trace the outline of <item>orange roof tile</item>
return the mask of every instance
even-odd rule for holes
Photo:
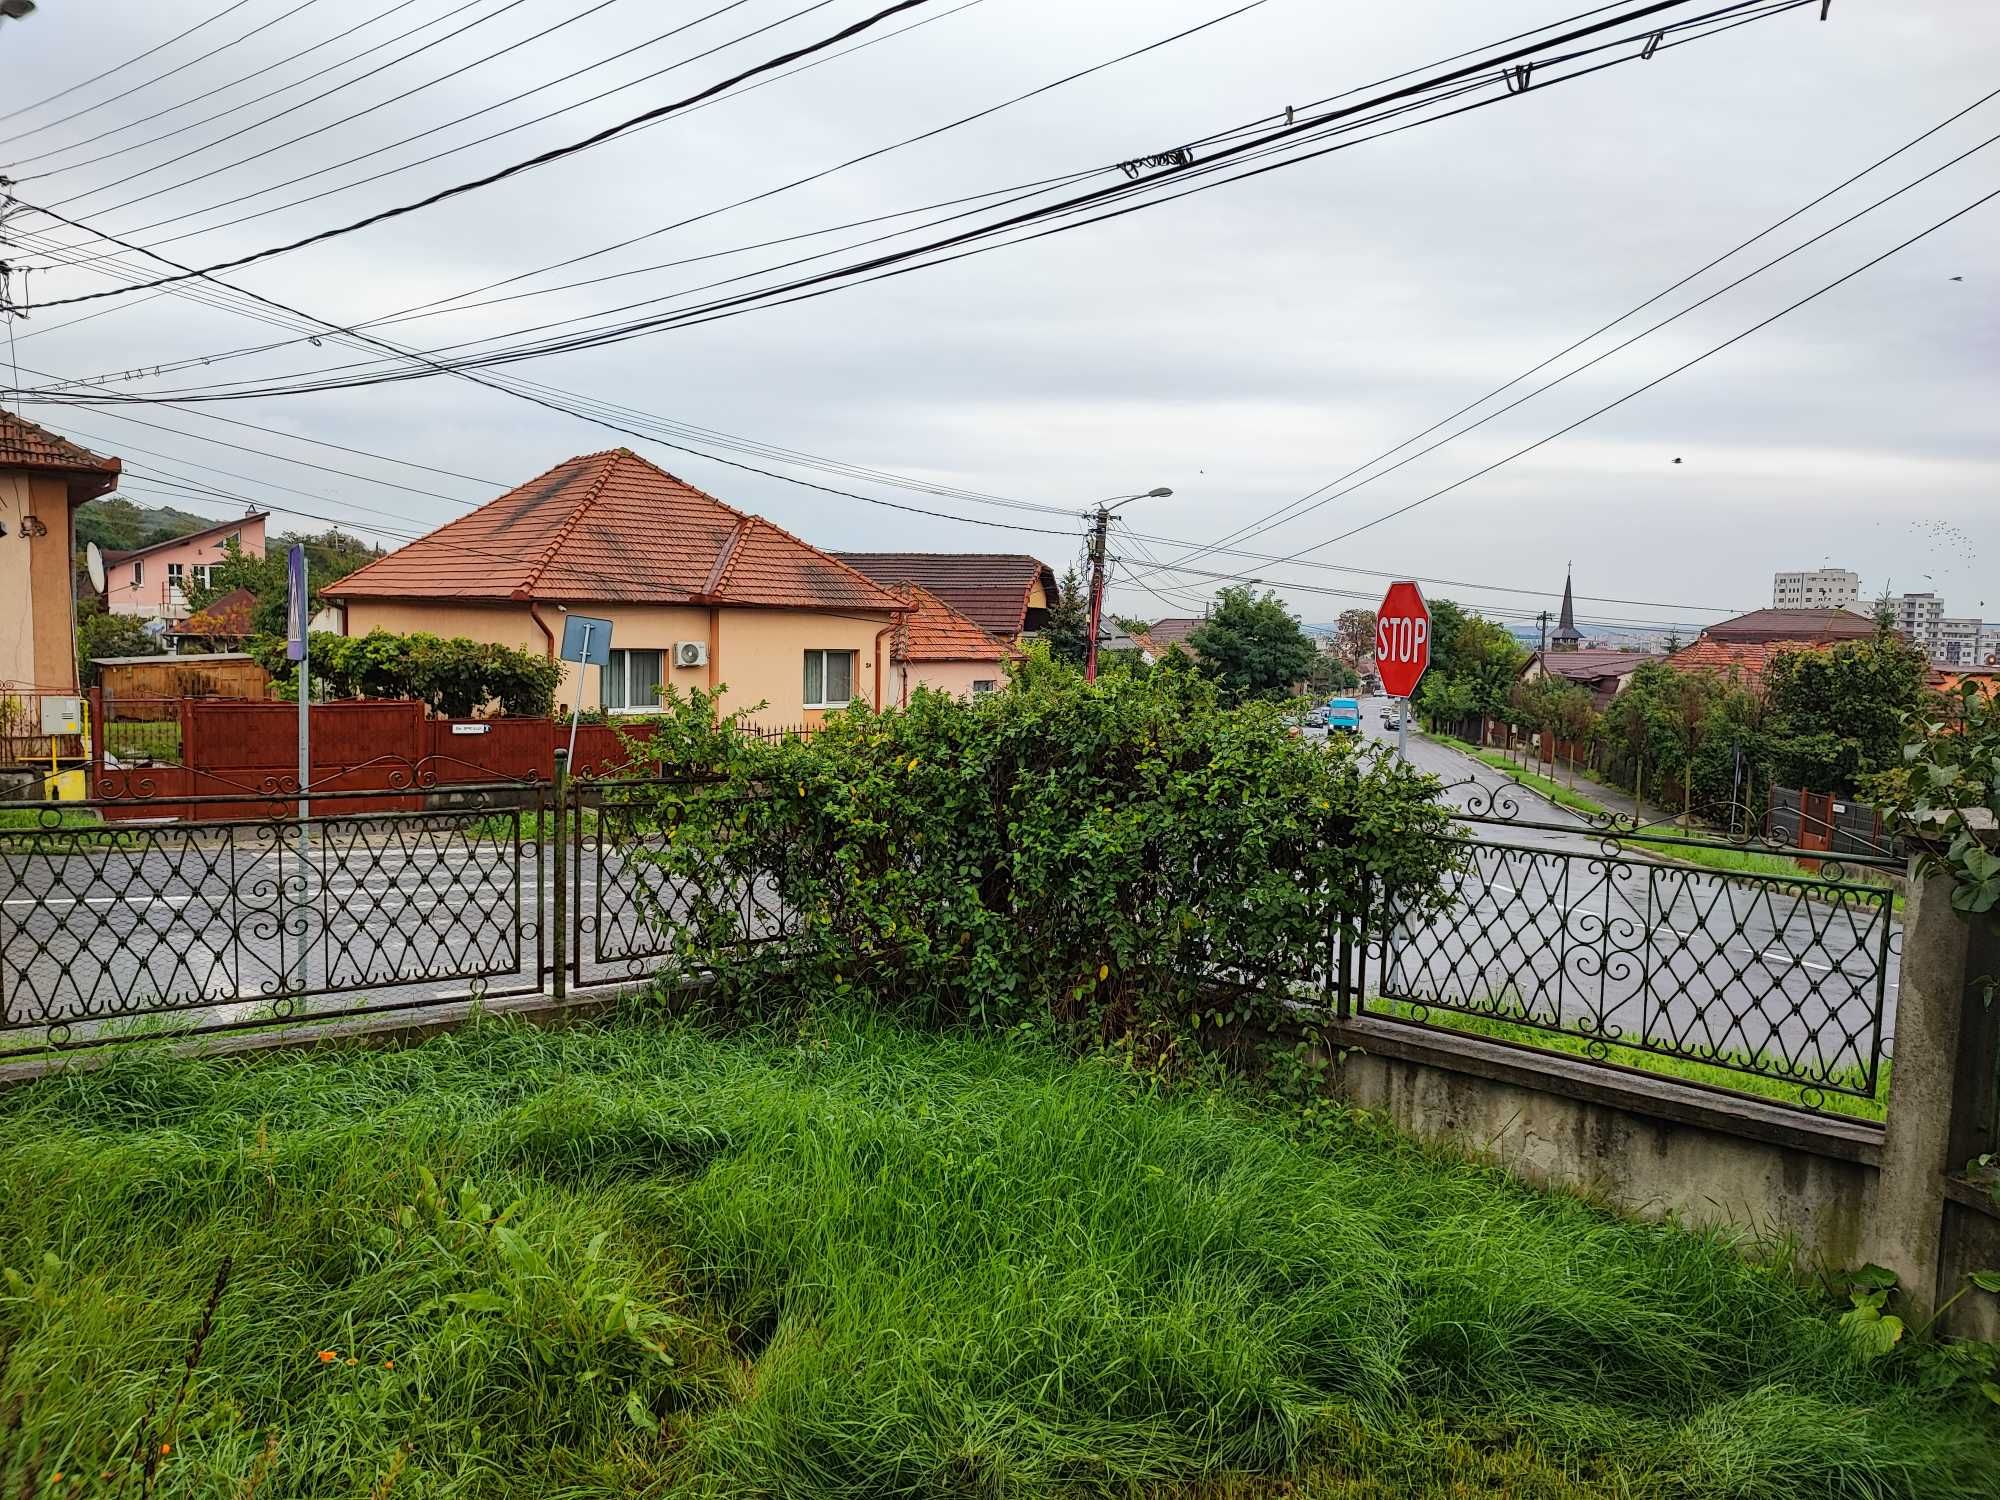
[[[976,622],[918,584],[905,584],[892,589],[911,611],[896,631],[894,654],[897,659],[907,661],[1002,661],[1017,654],[1014,648],[986,632]]]
[[[21,417],[0,410],[0,467],[18,467],[117,475],[121,469],[120,459],[101,457]]]
[[[1735,674],[1746,688],[1758,688],[1773,657],[1779,653],[1805,650],[1824,651],[1845,643],[1840,638],[1824,637],[1810,640],[1718,641],[1705,635],[1666,659],[1666,665],[1677,671],[1686,672],[1708,669],[1725,678]]]
[[[739,512],[624,448],[575,457],[324,589],[329,597],[710,604],[825,610],[899,611],[909,606],[862,574],[762,518]]]
[[[257,598],[248,587],[240,587],[219,597],[204,609],[192,612],[181,627],[183,634],[202,636],[247,637],[254,633],[252,621]]]

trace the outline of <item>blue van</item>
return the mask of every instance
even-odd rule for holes
[[[1358,700],[1351,698],[1337,698],[1330,700],[1327,710],[1327,723],[1330,731],[1359,734],[1361,726],[1361,712]]]

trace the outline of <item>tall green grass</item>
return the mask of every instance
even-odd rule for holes
[[[404,1051],[333,1050],[243,1062],[126,1055],[0,1097],[0,1460],[0,1491],[177,1496],[1149,1496],[1944,1497],[1994,1495],[2000,1424],[1859,1361],[1815,1294],[1715,1237],[1628,1222],[1353,1123],[1300,1138],[1286,1116],[1214,1092],[1162,1099],[1115,1066],[1012,1045],[829,1022],[803,1034],[736,1036],[632,1020],[553,1032],[488,1022]]]

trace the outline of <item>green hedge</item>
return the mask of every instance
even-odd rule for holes
[[[378,629],[358,638],[317,631],[309,636],[310,663],[316,699],[388,698],[418,700],[447,717],[468,717],[490,702],[498,702],[504,715],[541,718],[552,714],[562,666],[541,654],[462,637],[444,638],[428,633],[396,634]],[[295,698],[295,666],[286,657],[284,640],[266,636],[253,638],[249,650],[273,675],[275,691]]]
[[[812,738],[765,746],[711,728],[705,699],[681,706],[680,761],[723,778],[715,785],[663,789],[650,811],[658,837],[649,857],[665,871],[688,965],[741,976],[758,965],[740,943],[745,892],[788,912],[793,940],[767,949],[782,956],[786,985],[821,994],[852,988],[917,1018],[1007,1025],[1054,1016],[1123,1036],[1139,1021],[1177,1015],[1217,977],[1236,977],[1264,996],[1283,996],[1323,968],[1332,920],[1355,916],[1367,876],[1378,895],[1387,880],[1411,903],[1433,902],[1455,857],[1434,780],[1360,745],[1309,743],[1286,734],[1281,704],[1221,708],[1213,686],[1176,667],[1086,685],[1073,670],[1035,655],[1018,669],[1010,690],[968,702],[919,691],[905,710],[844,712]]]

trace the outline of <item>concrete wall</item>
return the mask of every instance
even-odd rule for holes
[[[1386,1116],[1415,1136],[1481,1155],[1532,1182],[1587,1193],[1625,1212],[1697,1225],[1731,1227],[1748,1237],[1790,1236],[1832,1266],[1861,1264],[1868,1207],[1876,1191],[1879,1128],[1835,1119],[1819,1119],[1651,1076],[1390,1021],[1356,1020],[1337,1029],[1336,1042],[1348,1051],[1337,1077],[1343,1098]]]
[[[0,540],[0,685],[59,693],[76,692],[73,632],[73,586],[71,570],[71,509],[64,477],[11,469],[0,473],[0,517],[6,518],[8,535]],[[32,514],[45,532],[23,539],[17,518]]]
[[[680,690],[726,688],[724,707],[767,705],[750,716],[753,722],[782,726],[817,722],[825,714],[804,707],[804,652],[809,649],[856,651],[855,697],[872,704],[876,701],[876,638],[890,620],[888,613],[843,615],[821,612],[673,606],[578,605],[575,611],[611,620],[613,648],[671,650],[678,641],[708,642],[710,665],[691,669],[673,669],[670,654],[662,677]],[[378,628],[397,633],[425,631],[444,636],[465,636],[541,653],[549,643],[524,604],[486,605],[464,603],[356,600],[347,604],[347,634],[361,635]],[[582,668],[584,708],[595,708],[602,702],[598,668]],[[575,700],[578,668],[566,664],[558,701],[564,707]],[[553,604],[541,604],[540,616],[559,643],[565,616]]]

